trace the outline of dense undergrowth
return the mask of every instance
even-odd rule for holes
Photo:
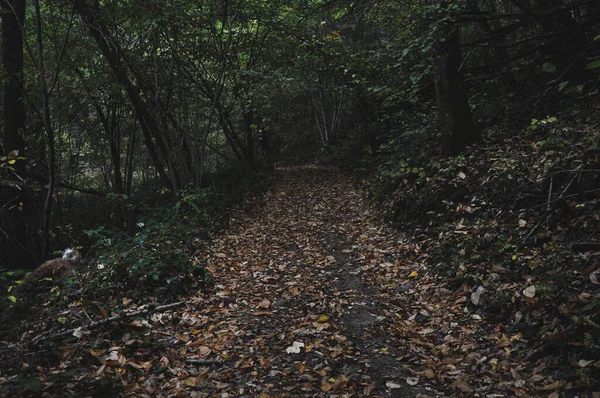
[[[0,308],[5,319],[11,319],[2,325],[0,333],[8,340],[25,333],[38,333],[58,327],[68,327],[79,322],[79,317],[68,308],[73,305],[84,308],[91,306],[110,308],[113,313],[119,313],[119,302],[122,297],[136,298],[140,303],[147,302],[162,303],[172,301],[191,292],[208,290],[214,285],[214,276],[206,268],[203,260],[207,243],[212,236],[227,225],[230,207],[240,204],[246,198],[264,190],[270,181],[265,170],[247,168],[242,170],[224,172],[211,178],[212,184],[204,188],[189,187],[172,199],[162,199],[160,193],[156,194],[158,200],[141,202],[135,205],[126,204],[117,208],[128,206],[135,207],[136,218],[134,228],[118,228],[113,223],[97,224],[95,228],[83,229],[69,237],[83,253],[83,266],[76,268],[74,277],[55,281],[48,278],[37,282],[35,291],[20,292],[19,288],[29,270],[14,270],[0,274],[0,287],[4,293]],[[96,212],[104,215],[115,209],[115,201],[124,202],[123,198],[108,198],[95,202]]]
[[[590,386],[599,383],[597,371],[592,364],[600,358],[600,268],[600,130],[595,116],[596,105],[590,103],[526,122],[516,120],[484,129],[482,140],[455,157],[440,157],[436,138],[427,134],[433,128],[426,122],[403,126],[404,131],[379,131],[377,146],[373,145],[373,138],[357,140],[342,162],[359,174],[366,192],[382,210],[388,220],[407,233],[429,270],[456,290],[470,292],[469,306],[509,339],[523,340],[525,348],[508,354],[556,371],[564,380]]]

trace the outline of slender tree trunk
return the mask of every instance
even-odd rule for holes
[[[248,163],[253,163],[254,159],[254,112],[252,108],[253,105],[250,105],[250,109],[246,109],[244,113],[244,126],[246,138],[246,159]]]
[[[39,0],[33,0],[34,4],[36,20],[36,38],[38,61],[38,75],[43,108],[43,122],[48,141],[48,189],[44,205],[43,247],[42,254],[42,258],[46,258],[51,249],[50,244],[50,232],[52,221],[52,209],[55,186],[55,168],[56,164],[55,141],[54,131],[52,127],[48,92],[46,83],[42,34],[41,17]]]

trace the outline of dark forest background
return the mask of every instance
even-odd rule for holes
[[[20,341],[36,331],[87,322],[75,309],[86,308],[104,322],[134,300],[154,306],[197,291],[209,294],[216,282],[209,268],[207,242],[228,227],[231,208],[249,211],[276,178],[279,169],[318,163],[318,173],[337,173],[360,186],[383,219],[406,234],[406,256],[424,268],[410,273],[394,293],[403,297],[423,273],[452,297],[452,311],[462,306],[485,316],[486,337],[476,341],[478,353],[486,343],[505,352],[500,363],[489,363],[500,387],[506,374],[523,381],[506,358],[518,358],[528,365],[530,394],[564,388],[585,392],[598,385],[600,280],[600,3],[596,0],[300,0],[296,1],[228,0],[0,0],[2,51],[0,144],[0,309],[4,318],[1,341]],[[85,262],[76,278],[37,281],[32,292],[17,294],[30,271],[69,247],[79,250]],[[536,375],[543,371],[557,381],[533,391]],[[27,356],[9,344],[7,352],[17,355],[24,373]],[[474,392],[454,385],[452,395]]]

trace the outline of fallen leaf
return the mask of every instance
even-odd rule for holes
[[[182,334],[180,333],[176,333],[175,335],[176,339],[185,343],[189,342],[190,338],[189,335]]]
[[[336,391],[340,389],[346,385],[348,381],[348,378],[343,375],[342,375],[338,377],[333,384],[333,390]]]
[[[595,362],[591,360],[586,360],[582,359],[578,361],[578,365],[583,368]]]
[[[466,383],[460,380],[456,380],[453,384],[455,388],[456,388],[465,393],[472,393],[474,390]]]
[[[556,381],[554,382],[544,386],[538,387],[536,387],[536,390],[541,391],[547,391],[556,389],[560,387],[560,382],[558,381]]]
[[[258,312],[253,312],[252,315],[257,316],[263,316],[272,315],[272,312],[268,311],[256,311]]]
[[[293,342],[292,346],[290,346],[286,348],[286,352],[289,354],[295,353],[299,353],[301,352],[301,348],[305,347],[305,344],[302,342]]]
[[[327,315],[322,315],[318,318],[317,322],[322,323],[327,322],[329,320],[329,316]]]
[[[471,297],[471,301],[475,306],[479,305],[480,299],[483,292],[485,292],[485,288],[483,286],[479,286],[476,291],[472,293]]]
[[[261,308],[266,309],[270,307],[271,303],[268,299],[265,298],[257,305]]]
[[[412,386],[417,385],[419,381],[419,378],[417,377],[407,377],[406,380],[407,384],[411,385]]]
[[[535,296],[536,290],[535,286],[532,285],[523,290],[523,292],[522,292],[525,297],[532,298]]]
[[[209,347],[205,346],[201,346],[197,348],[198,352],[201,356],[205,356],[209,354],[212,350]]]

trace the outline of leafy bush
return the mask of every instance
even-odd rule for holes
[[[202,240],[206,235],[206,231],[198,227],[206,220],[207,214],[202,208],[210,198],[208,191],[197,189],[185,189],[175,203],[164,205],[142,219],[137,224],[138,231],[133,237],[121,231],[104,227],[83,231],[92,242],[91,247],[97,257],[99,282],[106,279],[121,282],[128,286],[142,286],[146,288],[162,286],[176,286],[191,272],[196,277],[200,277],[200,283],[210,283],[212,276],[201,267],[192,264],[189,251],[202,249]]]

